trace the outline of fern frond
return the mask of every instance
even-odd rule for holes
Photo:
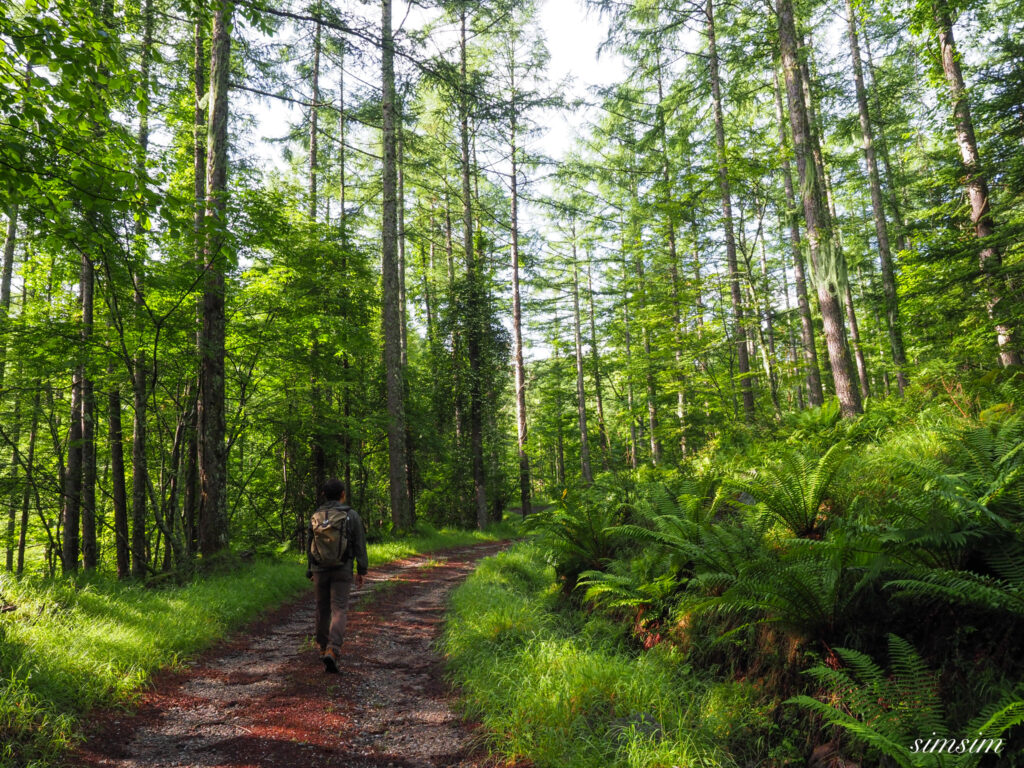
[[[808,696],[801,695],[790,698],[785,702],[805,708],[821,716],[828,724],[842,728],[867,745],[878,750],[896,762],[900,768],[920,768],[921,764],[913,761],[907,747],[852,716]]]
[[[1007,730],[1017,725],[1024,723],[1024,700],[1016,698],[1008,703],[1005,699],[989,710],[984,711],[981,716],[975,718],[967,728],[970,733],[977,733],[985,738],[998,738]],[[1012,695],[1012,697],[1020,696],[1019,692]]]
[[[1024,584],[1015,584],[1005,581],[978,575],[972,572],[934,569],[923,573],[915,578],[893,580],[886,583],[886,588],[895,588],[910,594],[943,599],[960,604],[981,606],[992,610],[1008,612],[1017,615],[1024,615]]]

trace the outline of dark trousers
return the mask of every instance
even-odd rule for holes
[[[332,571],[314,572],[313,576],[316,599],[316,642],[321,649],[333,648],[337,653],[341,647],[347,622],[348,600],[353,581],[351,569],[339,568]]]

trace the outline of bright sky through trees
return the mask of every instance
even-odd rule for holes
[[[542,0],[538,21],[544,33],[551,58],[548,65],[549,82],[568,83],[563,96],[593,101],[592,88],[612,85],[623,80],[626,74],[621,56],[613,48],[598,54],[598,48],[607,39],[608,25],[595,10],[587,10],[579,0]],[[255,117],[251,135],[254,153],[264,161],[280,167],[283,163],[280,142],[266,142],[286,135],[289,126],[301,120],[301,108],[296,105],[264,98],[242,97],[242,101]],[[531,141],[528,150],[541,152],[555,159],[562,158],[579,136],[584,123],[593,117],[593,110],[581,105],[577,110],[553,111],[543,132]],[[437,16],[436,12],[398,2],[395,11],[396,20],[405,20],[404,30],[416,29]],[[456,42],[455,28],[439,27],[425,47],[432,54],[452,49]],[[364,81],[373,82],[376,75],[372,61],[365,67],[355,68],[352,73]],[[365,13],[370,19],[375,9]]]

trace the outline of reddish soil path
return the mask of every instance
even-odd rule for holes
[[[143,695],[136,713],[112,712],[98,714],[86,742],[67,764],[92,768],[396,768],[481,768],[492,765],[473,730],[453,711],[451,694],[442,677],[441,661],[431,647],[439,632],[448,595],[472,570],[477,560],[500,550],[504,544],[484,544],[411,558],[371,571],[363,588],[353,592],[340,675],[325,675],[312,642],[313,610],[311,593],[206,653],[188,670],[158,677],[152,690]]]

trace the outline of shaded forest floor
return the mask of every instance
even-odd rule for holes
[[[449,593],[474,569],[477,560],[503,549],[505,543],[488,543],[405,559],[371,571],[362,589],[353,591],[340,675],[325,675],[312,641],[313,601],[310,592],[204,654],[188,670],[160,675],[132,713],[113,710],[97,714],[85,742],[71,757],[70,765],[111,768],[266,768],[307,764],[357,768],[430,768],[437,766],[480,768],[490,765],[480,740],[456,712],[433,644],[440,630]]]

